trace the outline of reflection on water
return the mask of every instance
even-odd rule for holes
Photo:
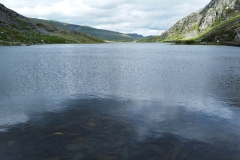
[[[48,112],[44,114],[35,113],[30,116],[28,122],[17,125],[9,129],[9,131],[0,133],[1,140],[0,147],[0,158],[4,159],[109,159],[191,159],[240,159],[240,145],[239,126],[233,123],[220,116],[193,111],[185,106],[169,106],[163,103],[150,101],[126,100],[121,100],[116,98],[89,98],[85,99],[86,96],[79,96],[74,99],[65,101],[60,104],[67,107],[59,112]]]
[[[96,159],[112,160],[119,159],[145,159],[184,160],[231,160],[240,159],[240,60],[239,49],[234,47],[204,46],[174,46],[162,44],[146,44],[118,43],[116,44],[86,45],[59,45],[20,47],[4,47],[0,48],[0,134],[0,159],[6,160],[29,159],[61,160]]]

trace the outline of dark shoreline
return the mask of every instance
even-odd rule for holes
[[[229,46],[233,46],[240,47],[240,43],[234,42],[222,42],[223,45]]]
[[[212,45],[227,46],[231,46],[240,47],[240,43],[236,42],[223,42],[215,43],[217,42],[211,43],[204,43],[196,42],[190,43],[182,41],[183,42],[155,42],[158,43],[170,43],[172,45]],[[9,42],[9,45],[4,44],[0,44],[0,48],[2,46],[23,46],[40,45],[49,45],[45,43],[41,44],[40,43],[38,44],[25,44],[18,42]],[[104,44],[102,43],[74,43],[77,44]],[[67,44],[75,44],[73,43],[64,43]],[[134,42],[127,42],[130,43],[136,43]],[[140,43],[145,43],[143,42],[137,42]],[[155,43],[153,42],[148,42],[151,43]],[[58,44],[60,43],[55,43]],[[105,43],[107,43],[106,41]]]
[[[211,45],[226,46],[231,46],[240,47],[240,43],[236,42],[223,42],[215,43],[217,42],[211,43],[204,43],[196,42],[192,43],[180,42],[181,43],[177,42],[168,42],[171,43],[173,45]]]

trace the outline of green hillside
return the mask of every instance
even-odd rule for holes
[[[61,22],[53,21],[42,20],[38,19],[34,19],[34,20],[42,22],[50,25],[53,26],[68,30],[79,32],[80,32],[97,37],[104,40],[113,41],[118,41],[122,40],[127,41],[132,41],[137,39],[140,37],[136,37],[136,35],[135,34],[131,35],[121,33],[107,30],[93,28],[88,26],[84,26],[71,24]],[[139,36],[141,36],[140,34]]]
[[[5,7],[4,5],[0,4],[0,45],[20,45],[43,44],[55,44],[78,43],[103,43],[104,41],[98,38],[79,32],[65,29],[56,27],[48,24],[25,17]]]

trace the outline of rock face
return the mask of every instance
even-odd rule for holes
[[[200,15],[200,22],[198,22],[199,26],[199,30],[201,31],[210,27],[214,24],[217,19],[224,20],[225,20],[232,17],[230,16],[232,15],[228,15],[228,12],[232,10],[236,10],[237,11],[239,4],[240,1],[238,0],[213,0],[200,12],[199,17]]]
[[[240,39],[240,34],[237,34],[234,39],[235,41],[239,41]]]
[[[159,39],[162,41],[186,40],[191,39],[195,39],[213,41],[219,38],[212,37],[208,39],[206,35],[210,36],[212,31],[220,29],[221,32],[226,32],[225,38],[219,40],[226,41],[226,36],[228,41],[239,40],[238,34],[239,34],[240,27],[238,22],[240,18],[240,0],[213,0],[202,9],[198,11],[193,13],[179,21],[168,30],[163,33],[160,37],[154,39]],[[226,33],[231,29],[231,33]]]
[[[0,26],[3,27],[10,28],[8,29],[14,28],[16,30],[20,30],[25,31],[18,27],[16,26],[21,26],[25,25],[25,26],[30,28],[27,28],[33,32],[40,33],[46,33],[46,31],[42,30],[35,25],[37,24],[34,23],[26,17],[23,16],[7,8],[2,4],[0,4]]]

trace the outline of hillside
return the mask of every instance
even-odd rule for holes
[[[136,39],[142,38],[144,37],[140,35],[136,36],[136,34],[125,34],[117,32],[106,30],[93,28],[88,26],[84,26],[72,24],[64,23],[55,21],[51,21],[38,19],[33,19],[40,22],[45,23],[49,25],[64,29],[73,31],[80,32],[97,37],[104,40],[113,41],[123,40],[128,41],[132,41]]]
[[[135,34],[137,33],[134,33],[130,34],[126,34],[137,39],[141,39],[145,37],[143,35]]]
[[[212,0],[206,7],[198,11],[193,13],[179,21],[168,30],[163,33],[159,36],[157,36],[147,39],[141,41],[143,42],[160,42],[167,41],[188,40],[192,40],[200,42],[223,42],[230,41],[239,42],[240,40],[240,0]]]
[[[0,4],[0,45],[19,45],[42,44],[53,44],[76,43],[103,43],[104,41],[98,38],[79,32],[56,27],[42,22],[33,20],[29,18],[23,16],[7,8],[2,4]]]

